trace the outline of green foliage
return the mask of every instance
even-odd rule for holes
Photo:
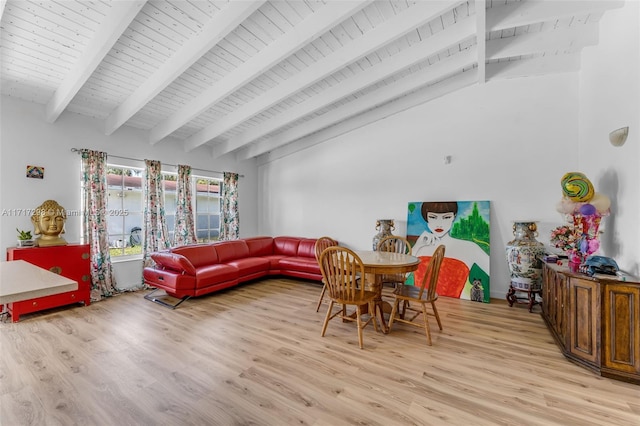
[[[133,174],[131,169],[115,168],[108,168],[107,170],[107,174],[122,175],[128,176],[132,176]]]
[[[134,255],[141,254],[142,252],[142,247],[139,245],[133,247],[129,246],[122,248],[111,248],[109,249],[110,253],[111,258],[117,257]]]
[[[27,231],[19,230],[17,227],[16,229],[18,233],[18,239],[21,240],[31,240],[32,238],[32,236],[31,231]]]
[[[474,203],[472,214],[456,223],[453,226],[450,233],[451,237],[471,241],[477,244],[484,251],[488,254],[490,254],[489,244],[490,236],[489,224],[483,219],[478,210],[477,203]]]

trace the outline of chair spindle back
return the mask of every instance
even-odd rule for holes
[[[361,260],[357,254],[348,248],[337,246],[330,246],[324,250],[321,254],[319,263],[327,289],[331,298],[341,303],[347,303],[354,300],[358,297],[362,297],[364,293],[364,286],[360,286],[358,278],[364,275],[364,266]]]
[[[421,299],[426,287],[427,291],[427,300],[433,300],[436,293],[438,278],[445,251],[445,245],[440,245],[435,250],[430,260],[421,284],[418,298]]]

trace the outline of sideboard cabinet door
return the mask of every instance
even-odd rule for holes
[[[42,247],[30,247],[22,248],[12,247],[7,249],[7,261],[23,260],[76,281],[79,289],[73,291],[38,298],[10,303],[6,307],[12,316],[12,321],[18,322],[20,315],[75,303],[82,303],[86,306],[90,305],[91,278],[90,273],[90,249],[88,244],[70,244],[62,246]]]
[[[603,296],[603,341],[604,345],[603,352],[603,369],[612,369],[618,372],[622,372],[636,375],[640,374],[640,288],[636,286],[606,283],[604,287]]]
[[[598,367],[600,363],[600,286],[598,282],[585,279],[571,277],[569,280],[568,312],[569,318],[568,349],[571,354]]]
[[[567,279],[566,275],[557,272],[551,268],[543,268],[543,304],[542,302],[543,315],[551,328],[555,336],[563,348],[566,347],[567,323],[566,319],[567,315],[566,305],[567,289]]]

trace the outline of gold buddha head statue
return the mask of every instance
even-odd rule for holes
[[[67,217],[65,209],[54,200],[47,200],[37,207],[31,217],[35,230],[35,235],[40,235],[35,242],[36,246],[50,246],[65,245],[68,243],[59,235],[64,233],[64,225]]]

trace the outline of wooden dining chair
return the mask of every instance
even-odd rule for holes
[[[334,318],[340,318],[346,321],[356,322],[357,326],[359,347],[363,349],[363,329],[372,321],[377,332],[378,326],[375,317],[375,310],[374,301],[377,295],[375,291],[367,291],[358,278],[364,276],[364,266],[359,256],[348,248],[337,246],[330,246],[321,253],[320,260],[320,266],[330,301],[323,325],[321,335],[324,337],[329,321]],[[362,318],[364,305],[368,307],[369,318],[363,322]],[[347,306],[355,306],[355,317],[347,312]],[[333,313],[334,304],[339,304],[339,310]]]
[[[315,245],[315,256],[319,264],[320,254],[327,248],[333,246],[337,246],[338,242],[330,237],[324,236],[317,239]],[[316,312],[318,312],[321,305],[326,292],[327,287],[324,278],[323,280],[323,287],[318,301],[317,306]]]
[[[419,287],[410,285],[400,285],[394,291],[394,301],[389,323],[389,331],[396,321],[424,328],[429,346],[432,342],[428,319],[428,315],[435,316],[440,330],[443,329],[435,303],[438,299],[437,288],[437,283],[441,265],[444,257],[445,249],[445,245],[440,245],[436,249],[427,266],[427,269]],[[422,313],[423,319],[422,323],[414,322]],[[411,317],[407,319],[407,313],[414,313]],[[432,312],[428,312],[427,305],[431,306]],[[402,301],[402,307],[399,306]]]
[[[406,238],[399,236],[387,236],[380,240],[377,247],[377,251],[392,252],[404,254],[411,254],[411,246],[409,242]],[[406,274],[402,273],[400,274],[384,274],[381,278],[383,289],[390,286],[394,288],[405,283],[406,279]]]

